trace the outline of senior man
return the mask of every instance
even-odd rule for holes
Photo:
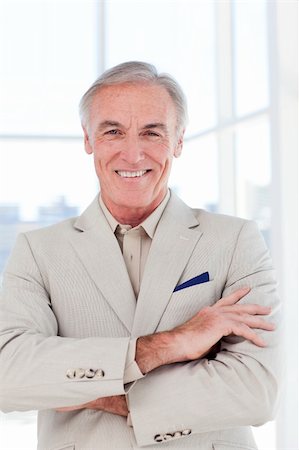
[[[3,411],[39,410],[38,429],[38,449],[43,450],[78,450],[154,448],[215,449],[256,449],[250,426],[262,424],[272,418],[277,396],[277,351],[279,339],[277,332],[277,299],[272,267],[266,247],[253,222],[189,208],[167,187],[173,158],[181,155],[187,113],[183,91],[171,76],[158,73],[152,65],[140,62],[128,62],[106,71],[83,96],[80,106],[86,153],[93,155],[95,168],[100,184],[100,193],[81,216],[50,227],[20,235],[6,269],[1,302],[1,404]]]

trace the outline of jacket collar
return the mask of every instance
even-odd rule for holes
[[[153,333],[156,329],[178,281],[187,264],[195,245],[202,235],[198,221],[189,207],[171,191],[171,195],[156,229],[146,264],[137,304],[120,248],[100,206],[97,196],[91,204],[75,222],[73,227],[79,232],[72,235],[71,242],[78,256],[93,280],[105,298],[128,330],[136,337],[145,334]]]

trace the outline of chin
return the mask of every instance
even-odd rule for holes
[[[146,198],[143,196],[137,194],[133,196],[127,196],[122,199],[118,199],[120,200],[115,203],[120,207],[136,209],[143,209],[148,207],[153,201],[153,199]]]

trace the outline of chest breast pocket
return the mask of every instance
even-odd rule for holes
[[[170,299],[158,326],[157,331],[161,331],[174,328],[190,319],[204,307],[214,304],[219,299],[216,299],[216,284],[214,280],[189,287],[177,291],[173,293]]]

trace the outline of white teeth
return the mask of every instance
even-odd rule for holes
[[[142,170],[138,171],[134,171],[130,172],[126,171],[115,171],[122,177],[140,177],[144,175],[147,171],[148,170]]]

